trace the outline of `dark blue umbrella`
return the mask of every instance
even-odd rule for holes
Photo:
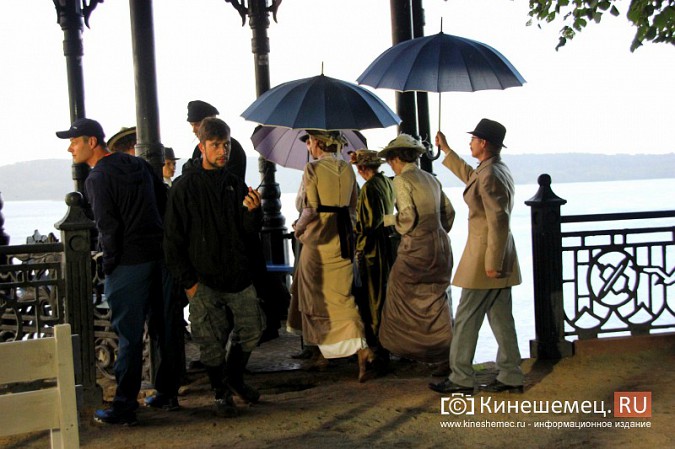
[[[421,37],[399,43],[379,55],[358,78],[356,82],[378,88],[387,88],[403,91],[422,91],[439,93],[439,109],[438,127],[441,128],[441,92],[469,92],[492,89],[505,89],[511,87],[522,86],[525,80],[507,59],[495,49],[480,42],[440,32],[436,35]],[[440,149],[436,157],[429,154],[429,158],[434,159],[440,155]]]
[[[265,125],[278,126],[296,129],[334,130],[383,128],[400,123],[400,119],[385,103],[369,90],[355,84],[322,75],[288,82],[267,91],[252,103],[241,115],[245,119]]]
[[[299,139],[306,134],[305,129],[291,129],[283,127],[265,126],[258,126],[251,136],[251,140],[255,149],[266,159],[287,168],[303,169],[309,160],[309,154],[306,144]],[[351,130],[343,130],[342,133],[348,144],[343,147],[341,152],[343,159],[349,161],[349,157],[348,152],[367,147],[366,139],[359,131]]]
[[[448,92],[452,91],[467,92],[490,89],[503,89],[522,85],[526,81],[505,57],[495,49],[480,42],[452,35],[441,33],[435,35],[422,37],[402,42],[383,52],[358,78],[356,82],[377,88],[381,87],[404,91]]]

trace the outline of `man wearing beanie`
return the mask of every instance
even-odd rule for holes
[[[220,113],[215,107],[208,103],[200,100],[193,100],[188,103],[187,108],[188,109],[187,120],[192,127],[193,133],[197,136],[198,131],[203,119],[216,116]],[[233,173],[245,181],[246,167],[246,155],[240,143],[235,139],[231,137],[231,148],[229,158],[226,167]],[[200,166],[201,153],[197,144],[194,150],[191,158],[183,167],[192,165],[193,163]]]

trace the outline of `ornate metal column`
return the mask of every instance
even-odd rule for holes
[[[85,23],[89,28],[88,20],[91,13],[101,0],[90,0],[88,4],[85,0],[53,0],[56,9],[58,22],[62,29],[64,34],[63,49],[66,60],[69,98],[70,119],[71,123],[77,119],[86,117],[84,102],[84,82],[82,62],[83,50],[83,42],[82,35]],[[84,182],[90,170],[86,164],[72,164],[72,178],[75,184],[75,189],[80,192],[84,192]]]
[[[80,338],[79,365],[80,369],[76,373],[76,383],[83,386],[84,402],[87,406],[94,406],[100,404],[102,399],[102,392],[96,381],[96,361],[94,327],[94,308],[92,286],[92,262],[90,248],[90,233],[94,228],[94,224],[85,214],[85,203],[82,194],[77,192],[71,192],[66,197],[66,202],[68,209],[66,216],[56,224],[56,228],[61,231],[61,239],[63,243],[64,252],[62,265],[64,269],[65,281],[65,322],[71,324],[73,334],[78,334]]]
[[[267,264],[288,265],[288,248],[287,241],[284,235],[287,231],[284,217],[281,213],[280,187],[275,179],[276,165],[260,156],[259,161],[259,171],[261,175],[261,184],[259,189],[261,193],[264,218],[261,236]],[[267,0],[250,0],[246,7],[243,0],[227,0],[239,13],[244,25],[247,15],[253,36],[251,43],[254,56],[254,62],[256,81],[256,93],[258,97],[270,89],[269,54],[270,49],[267,31],[270,25],[269,14],[271,12],[276,23],[276,12],[282,0],[272,0],[268,7]]]
[[[429,105],[428,92],[416,92],[417,117],[418,133],[422,141],[428,143],[427,148],[430,151],[433,147],[433,141],[430,132]],[[412,14],[412,20],[413,38],[424,37],[424,27],[425,23],[424,10],[422,6],[422,0],[411,0]],[[432,161],[426,153],[420,159],[420,168],[430,173],[433,173]]]
[[[394,45],[413,38],[413,10],[411,0],[390,0],[392,36],[392,42]],[[419,136],[417,117],[417,105],[415,92],[396,92],[396,111],[402,121],[399,126],[399,132],[409,134],[415,136]]]
[[[137,143],[135,149],[137,155],[147,160],[161,179],[164,162],[164,147],[160,140],[160,136],[154,38],[154,28],[152,0],[129,0],[129,6],[130,10],[136,102]]]
[[[536,339],[530,341],[531,357],[545,359],[558,359],[572,355],[572,343],[564,339],[564,322],[562,272],[562,253],[560,209],[567,201],[555,195],[551,188],[551,177],[547,174],[541,174],[538,179],[539,189],[535,196],[525,202],[531,209],[534,292],[535,320]]]

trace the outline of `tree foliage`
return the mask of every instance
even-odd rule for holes
[[[528,25],[532,24],[533,19],[537,21],[538,25],[543,22],[549,23],[562,16],[563,26],[560,31],[560,37],[556,50],[563,46],[579,32],[583,30],[590,22],[600,23],[604,14],[608,13],[615,16],[620,15],[619,0],[529,0],[530,10],[529,14],[532,18],[528,21]],[[675,0],[630,0],[626,17],[638,28],[630,48],[632,52],[646,42],[675,44],[674,32],[675,28]],[[628,2],[626,0],[620,3],[623,8]]]

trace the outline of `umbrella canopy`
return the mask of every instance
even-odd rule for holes
[[[441,33],[435,35],[422,37],[402,42],[383,52],[358,78],[356,82],[378,88],[387,88],[404,91],[451,92],[451,91],[468,92],[490,89],[503,89],[522,85],[526,81],[507,59],[495,49],[480,42],[452,35]]]
[[[380,99],[373,93],[355,84],[322,75],[283,83],[269,90],[255,100],[241,115],[245,119],[265,125],[280,126],[297,129],[335,130],[383,128],[400,123],[401,119]]]
[[[251,140],[255,150],[259,152],[265,159],[285,167],[303,170],[309,159],[309,154],[305,143],[299,138],[307,133],[304,129],[291,129],[282,127],[260,126],[252,133]],[[342,150],[342,155],[345,160],[349,160],[348,152],[367,147],[366,139],[360,132],[352,130],[343,130],[342,133],[347,140],[347,144]]]

